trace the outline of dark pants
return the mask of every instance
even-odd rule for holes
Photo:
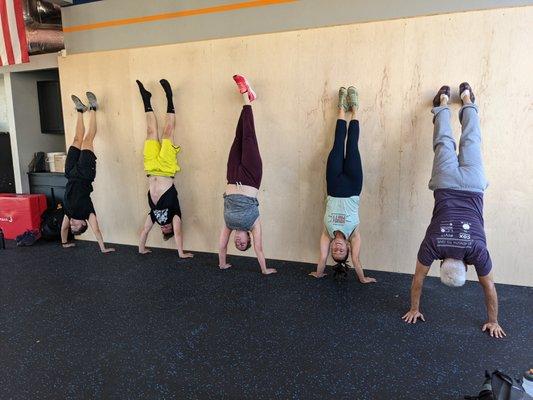
[[[329,196],[342,198],[356,196],[360,195],[362,189],[363,175],[360,153],[358,148],[359,130],[359,123],[356,119],[351,121],[348,128],[348,137],[346,145],[346,158],[345,155],[345,141],[347,129],[347,124],[345,120],[338,120],[337,122],[333,147],[328,157],[326,177],[327,181],[327,191]]]
[[[229,154],[227,166],[227,180],[228,184],[234,184],[238,183],[259,189],[262,178],[262,163],[255,131],[252,107],[249,105],[245,105],[241,113],[236,130],[236,135]]]
[[[83,180],[91,182],[95,181],[96,171],[96,155],[90,150],[81,150],[74,146],[70,146],[65,163],[65,175],[68,180]]]

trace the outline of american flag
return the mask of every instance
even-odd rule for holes
[[[26,34],[23,16],[23,12],[21,0],[0,0],[0,20],[1,24],[0,37],[0,66],[17,64],[29,62],[28,48],[26,38]]]

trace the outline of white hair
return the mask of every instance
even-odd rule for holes
[[[440,270],[441,282],[446,285],[452,287],[459,287],[464,285],[466,280],[466,265],[463,260],[455,259],[451,258],[447,258],[442,262]]]

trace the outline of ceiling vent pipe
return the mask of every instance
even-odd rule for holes
[[[23,11],[29,54],[32,55],[57,52],[64,48],[64,44],[61,20],[61,13],[60,6],[43,0],[23,0]]]

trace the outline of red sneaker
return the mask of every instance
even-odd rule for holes
[[[254,101],[257,97],[249,82],[244,76],[240,75],[234,75],[233,78],[237,85],[240,93],[242,94],[244,93],[248,93],[248,97],[250,102]]]

